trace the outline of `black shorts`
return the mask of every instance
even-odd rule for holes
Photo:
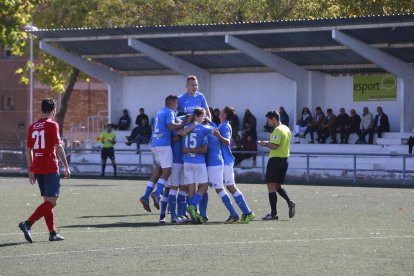
[[[49,174],[35,174],[36,179],[41,193],[41,196],[48,197],[59,197],[60,193],[60,177],[59,173],[53,173]]]
[[[268,160],[268,162],[266,172],[266,183],[274,183],[283,184],[285,179],[286,174],[288,169],[288,159],[286,158],[273,157]]]
[[[112,159],[111,160],[115,159],[114,150],[114,148],[102,148],[101,153],[101,158],[105,160],[108,158]]]

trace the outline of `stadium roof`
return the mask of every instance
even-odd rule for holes
[[[381,50],[408,63],[414,63],[414,14],[405,14],[401,15],[386,15],[359,17],[321,19],[309,20],[288,20],[278,21],[172,26],[92,28],[56,29],[45,29],[32,32],[43,41],[56,44],[70,52],[104,65],[125,74],[152,74],[171,73],[170,69],[134,49],[128,45],[128,38],[134,38],[213,73],[226,72],[235,72],[270,71],[264,65],[226,44],[224,39],[225,35],[232,35],[300,66],[306,69],[335,74],[339,73],[382,72],[382,69],[339,43],[332,38],[332,30],[339,30],[357,39]]]

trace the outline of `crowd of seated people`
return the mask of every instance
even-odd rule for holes
[[[336,136],[339,132],[340,136],[340,144],[348,144],[350,134],[355,132],[358,136],[357,144],[373,144],[373,137],[374,133],[377,133],[378,138],[382,138],[382,132],[390,132],[390,128],[388,116],[384,113],[382,107],[377,107],[377,115],[374,117],[369,111],[368,107],[364,107],[361,116],[353,109],[350,110],[350,115],[347,114],[344,108],[339,108],[339,114],[336,116],[331,108],[327,109],[326,114],[323,112],[321,107],[316,107],[313,117],[309,109],[310,108],[303,108],[301,116],[297,121],[294,130],[294,137],[298,137],[295,143],[300,143],[300,138],[306,138],[307,134],[311,135],[308,143],[315,144],[314,134],[316,131],[317,135],[316,142],[325,144],[329,136],[332,140],[328,143],[334,144],[338,143]],[[368,136],[368,141],[366,140],[366,136]]]

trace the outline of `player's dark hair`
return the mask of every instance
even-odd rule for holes
[[[191,76],[187,76],[187,81],[186,81],[188,85],[188,83],[191,79],[192,80],[197,81],[197,80],[196,76],[190,75]]]
[[[276,118],[278,122],[279,120],[280,122],[280,116],[278,111],[274,110],[267,112],[266,117],[267,118],[271,119]]]
[[[42,100],[41,107],[43,113],[49,113],[53,111],[56,107],[56,103],[54,99],[52,98],[46,98]]]
[[[230,121],[234,118],[236,113],[234,108],[229,106],[225,106],[223,110],[223,111],[226,115],[226,120]]]
[[[175,95],[170,95],[165,98],[165,103],[166,105],[170,105],[170,103],[176,100],[178,101],[178,97]]]
[[[205,114],[205,112],[204,108],[198,107],[197,106],[194,110],[194,116],[198,117]]]

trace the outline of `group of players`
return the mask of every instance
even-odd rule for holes
[[[207,221],[208,190],[209,186],[217,192],[229,214],[226,223],[248,223],[256,217],[249,207],[242,193],[235,183],[233,167],[233,158],[230,147],[232,129],[229,122],[235,115],[235,110],[227,105],[220,112],[220,125],[218,126],[210,120],[211,116],[207,103],[202,93],[198,92],[198,82],[195,76],[188,76],[186,85],[187,91],[180,96],[171,95],[165,98],[165,106],[158,113],[155,121],[151,147],[155,163],[154,171],[147,185],[145,194],[139,199],[145,210],[151,212],[149,201],[151,197],[155,207],[161,210],[159,223],[165,223],[167,206],[171,214],[171,224],[192,223],[199,224]],[[63,164],[65,178],[70,177],[70,170],[60,138],[58,124],[53,121],[56,114],[56,104],[53,99],[47,98],[42,101],[42,117],[30,125],[27,138],[27,159],[29,170],[29,182],[34,185],[37,180],[43,201],[27,220],[20,223],[19,227],[27,241],[34,242],[30,231],[33,224],[43,217],[48,228],[50,241],[60,241],[65,239],[56,232],[54,221],[54,211],[60,192],[60,179],[57,155]],[[268,141],[257,141],[260,145],[270,149],[269,158],[266,171],[266,176],[271,212],[261,219],[266,220],[278,220],[276,206],[278,193],[288,204],[290,219],[295,215],[295,202],[291,200],[282,185],[287,171],[291,135],[288,127],[280,123],[280,117],[278,111],[271,111],[266,114],[268,124],[275,128]],[[241,218],[234,207],[227,191],[231,194],[241,211]]]
[[[156,208],[160,210],[160,223],[165,223],[167,206],[171,214],[171,223],[186,223],[190,220],[194,223],[202,223],[208,221],[207,215],[208,193],[209,186],[215,190],[222,200],[225,207],[229,212],[229,216],[225,223],[232,223],[236,222],[247,223],[255,218],[255,214],[250,209],[242,193],[235,184],[233,168],[233,158],[230,148],[230,140],[232,136],[232,129],[229,122],[235,115],[234,109],[226,106],[220,113],[221,124],[218,126],[212,122],[207,103],[202,93],[198,92],[198,83],[195,76],[188,76],[187,81],[187,92],[178,97],[170,94],[165,100],[165,107],[159,111],[155,120],[151,148],[155,162],[155,169],[147,185],[145,194],[139,199],[146,211],[151,211],[149,201],[151,196]],[[241,219],[233,206],[227,191],[231,193],[242,213]]]

